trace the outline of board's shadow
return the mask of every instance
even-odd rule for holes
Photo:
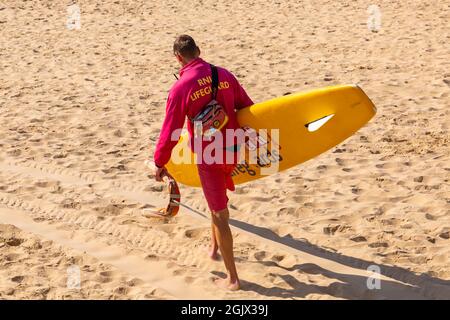
[[[324,269],[314,264],[301,264],[288,268],[282,267],[272,261],[260,261],[255,263],[279,267],[289,271],[299,271],[307,273],[321,274],[326,277],[338,280],[342,283],[333,283],[334,288],[303,284],[290,275],[279,275],[293,290],[288,290],[278,287],[266,288],[257,284],[244,281],[244,290],[252,290],[264,295],[285,298],[300,298],[311,293],[327,293],[336,297],[347,299],[354,299],[358,297],[362,299],[450,299],[450,281],[432,277],[427,274],[417,274],[404,268],[376,263],[330,251],[307,242],[289,237],[281,237],[270,229],[253,225],[239,220],[230,219],[230,224],[240,229],[252,233],[268,240],[282,244],[299,251],[336,262],[349,267],[365,270],[374,265],[378,266],[382,275],[401,282],[381,280],[381,290],[367,290],[367,277],[350,274],[343,274]]]

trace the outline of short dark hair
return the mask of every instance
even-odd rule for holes
[[[174,54],[178,53],[179,54],[185,58],[192,59],[193,57],[194,59],[197,54],[199,49],[194,40],[191,36],[187,35],[179,35],[176,39],[174,43],[173,48]]]

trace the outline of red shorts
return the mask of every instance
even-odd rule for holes
[[[235,189],[231,174],[236,165],[234,164],[198,164],[197,166],[204,194],[211,211],[217,212],[227,208],[228,199],[227,194],[227,189],[234,191]]]

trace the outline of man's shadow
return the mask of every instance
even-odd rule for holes
[[[288,289],[277,287],[267,288],[251,282],[243,281],[243,290],[254,291],[262,295],[284,298],[302,298],[309,294],[328,294],[332,296],[347,299],[450,299],[450,281],[432,277],[427,274],[417,274],[409,270],[395,266],[384,265],[330,251],[307,242],[289,237],[280,237],[270,229],[252,225],[235,219],[230,219],[230,224],[240,229],[257,235],[268,240],[276,242],[302,252],[333,261],[346,266],[367,271],[370,266],[378,266],[381,274],[393,280],[381,280],[380,289],[369,290],[367,283],[369,272],[367,277],[358,275],[337,273],[323,268],[314,264],[299,264],[289,268],[283,267],[272,261],[261,261],[255,262],[271,267],[278,267],[288,271],[294,271],[312,274],[320,274],[331,279],[339,280],[327,287],[302,283],[290,275],[276,275],[293,289]]]

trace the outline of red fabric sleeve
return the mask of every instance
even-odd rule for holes
[[[231,74],[234,84],[235,105],[235,109],[239,110],[240,109],[253,105],[254,103],[250,98],[244,89],[235,77],[235,76]]]
[[[168,97],[166,105],[166,114],[155,151],[154,156],[154,162],[159,167],[163,167],[170,159],[172,150],[178,142],[179,134],[175,137],[177,139],[172,139],[172,134],[175,130],[183,128],[186,115],[186,109],[183,104],[179,94],[174,93],[172,89]]]

